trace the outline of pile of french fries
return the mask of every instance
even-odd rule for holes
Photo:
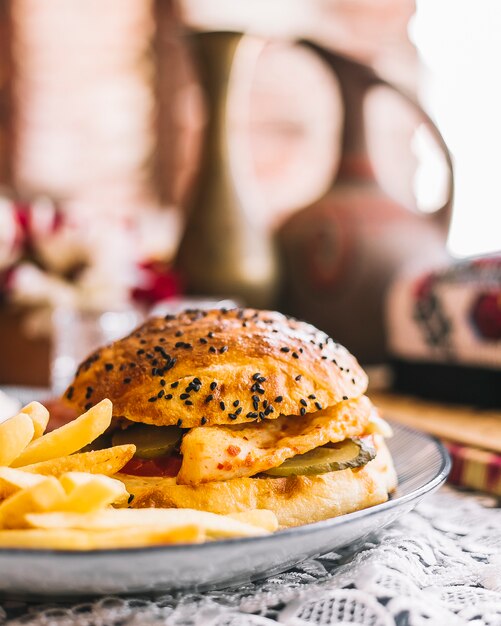
[[[134,455],[135,445],[122,445],[100,450],[81,452],[109,427],[112,417],[112,404],[110,400],[103,400],[75,420],[51,432],[45,433],[50,414],[42,404],[33,402],[24,407],[20,413],[0,423],[0,548],[26,548],[74,550],[125,548],[178,543],[193,543],[222,538],[262,536],[278,528],[277,518],[271,511],[259,510],[223,515],[188,509],[128,509],[129,495],[122,481],[113,477]]]

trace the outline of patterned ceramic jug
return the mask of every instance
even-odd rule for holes
[[[282,226],[277,236],[284,280],[279,308],[285,312],[310,321],[344,343],[365,363],[384,361],[386,355],[383,310],[386,291],[393,278],[408,263],[418,261],[430,264],[442,261],[447,257],[445,245],[451,212],[453,192],[453,177],[451,159],[445,143],[436,127],[416,101],[378,76],[368,67],[332,53],[309,42],[303,43],[326,61],[338,79],[345,113],[341,160],[337,174],[330,188],[322,198],[295,214]],[[363,101],[370,89],[381,85],[398,92],[428,126],[444,155],[449,174],[447,200],[442,208],[430,214],[410,210],[389,197],[380,187],[374,175],[367,152],[363,113]]]

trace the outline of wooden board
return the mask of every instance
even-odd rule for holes
[[[427,401],[412,397],[385,392],[371,392],[370,397],[373,402],[380,410],[383,416],[408,426],[454,442],[494,452],[501,453],[501,411],[478,409],[472,407],[458,406]]]

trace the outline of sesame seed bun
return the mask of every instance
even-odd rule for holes
[[[367,388],[367,376],[356,360],[345,348],[311,325],[274,312],[245,309],[188,311],[175,316],[151,319],[128,336],[96,351],[81,364],[74,381],[64,394],[65,401],[80,412],[106,398],[112,399],[114,416],[137,422],[159,425],[179,425],[186,429],[202,425],[244,423],[263,418],[272,419],[282,415],[304,415],[362,395]]]

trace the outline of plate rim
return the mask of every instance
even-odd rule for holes
[[[170,545],[159,545],[125,548],[113,548],[82,550],[71,550],[24,548],[0,548],[0,558],[4,556],[35,557],[51,557],[74,558],[82,554],[88,557],[107,557],[119,555],[137,555],[146,553],[150,554],[197,550],[209,550],[229,545],[244,544],[270,541],[278,537],[299,536],[313,532],[322,531],[349,523],[353,520],[389,510],[413,500],[422,497],[440,487],[446,481],[452,466],[451,456],[443,443],[436,437],[399,423],[387,420],[400,429],[409,433],[423,437],[434,444],[440,456],[440,467],[435,476],[424,484],[406,494],[369,507],[323,520],[275,531],[267,535],[248,537],[238,537],[200,543],[185,543]]]

